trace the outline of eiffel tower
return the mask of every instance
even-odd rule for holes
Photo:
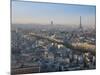
[[[80,20],[79,31],[82,32],[83,32],[83,28],[81,22],[81,17],[80,15]]]

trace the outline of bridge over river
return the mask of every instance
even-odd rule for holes
[[[39,39],[44,39],[50,41],[54,43],[61,44],[68,48],[70,48],[72,50],[82,52],[84,53],[89,52],[94,55],[96,54],[96,46],[91,44],[85,43],[87,42],[83,43],[78,43],[80,42],[72,43],[67,42],[65,43],[64,41],[53,38],[52,38],[48,36],[43,36],[39,34],[31,33],[29,33],[29,36],[35,37]]]

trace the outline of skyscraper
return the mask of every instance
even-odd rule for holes
[[[51,25],[53,25],[53,21],[51,21]]]

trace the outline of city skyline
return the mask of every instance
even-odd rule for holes
[[[76,5],[66,4],[62,4],[46,3],[30,2],[12,1],[12,24],[35,24],[33,23],[42,24],[50,24],[51,19],[54,23],[54,24],[69,25],[67,24],[72,25],[79,25],[80,23],[80,15],[82,18],[82,25],[85,26],[94,26],[95,24],[96,8],[95,6],[81,5]]]
[[[14,74],[19,74],[38,73],[57,72],[66,71],[72,71],[85,70],[89,70],[96,69],[96,22],[96,8],[95,6],[81,5],[62,4],[60,3],[56,4],[56,3],[33,2],[25,1],[12,1],[11,18],[11,74],[16,75]]]

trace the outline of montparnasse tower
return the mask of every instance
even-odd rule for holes
[[[51,21],[51,25],[53,25],[54,24],[52,20]]]

